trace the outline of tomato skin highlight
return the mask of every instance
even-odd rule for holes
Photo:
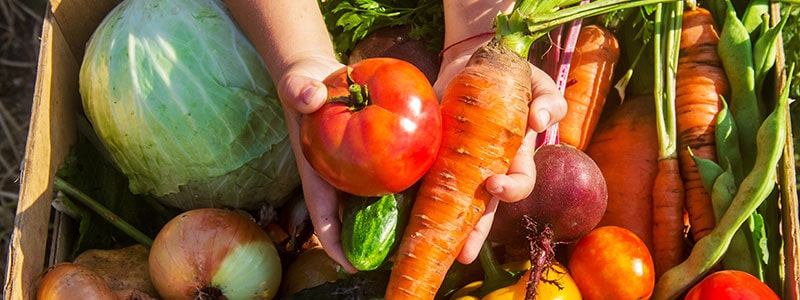
[[[419,180],[431,166],[439,149],[442,134],[439,102],[431,85],[423,73],[406,61],[390,58],[369,58],[337,70],[324,80],[328,91],[328,102],[317,111],[301,118],[301,144],[304,155],[320,176],[339,190],[358,196],[379,196],[403,191]],[[366,105],[352,104],[353,99],[350,88],[351,83],[359,85],[365,92]]]
[[[577,242],[568,263],[568,268],[584,299],[588,300],[597,299],[649,299],[652,295],[655,284],[654,264],[650,252],[642,240],[630,230],[615,226],[602,226],[594,229]]]
[[[690,289],[685,299],[688,300],[713,299],[725,300],[728,299],[781,299],[771,288],[754,276],[746,272],[735,270],[722,270],[710,274]]]

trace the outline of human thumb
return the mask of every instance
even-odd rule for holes
[[[278,88],[279,96],[284,103],[286,105],[301,113],[306,114],[314,112],[323,105],[327,96],[327,90],[324,84],[317,80],[304,76],[297,75],[285,77],[280,83]]]

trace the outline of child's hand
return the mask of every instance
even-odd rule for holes
[[[349,274],[357,271],[345,257],[341,243],[341,225],[338,212],[338,194],[336,190],[319,176],[306,160],[301,149],[299,132],[301,115],[315,112],[324,104],[327,97],[327,91],[322,81],[327,75],[343,66],[340,62],[326,58],[307,57],[299,60],[288,68],[277,84],[278,93],[283,104],[288,129],[301,178],[304,197],[315,231],[321,243],[327,254],[344,268]]]

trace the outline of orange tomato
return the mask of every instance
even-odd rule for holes
[[[652,295],[655,283],[655,277],[653,261],[649,251],[642,240],[630,230],[615,226],[602,226],[596,228],[578,241],[569,260],[568,267],[584,299],[649,299]]]

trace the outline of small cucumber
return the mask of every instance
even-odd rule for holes
[[[343,212],[342,235],[341,235],[345,256],[357,270],[362,271],[374,270],[380,267],[398,243],[406,224],[416,191],[415,187],[402,192],[378,197],[368,197],[350,196],[345,202]]]

